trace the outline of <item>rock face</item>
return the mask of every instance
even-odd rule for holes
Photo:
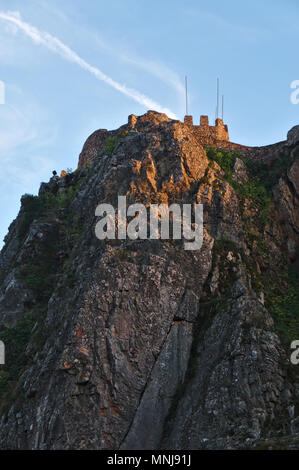
[[[299,141],[299,125],[295,126],[288,132],[287,136],[287,140],[288,144],[292,146],[296,145]]]
[[[0,336],[7,348],[7,365],[0,370],[1,419],[0,426],[0,448],[5,449],[192,449],[299,448],[298,421],[299,367],[290,363],[290,340],[299,339],[297,299],[293,285],[294,271],[298,270],[298,145],[294,140],[273,146],[278,164],[273,166],[273,152],[267,148],[239,149],[239,153],[203,148],[199,137],[182,123],[150,111],[141,117],[131,116],[128,124],[115,131],[97,131],[87,141],[80,156],[79,170],[61,179],[56,177],[41,185],[39,196],[23,196],[21,211],[9,230],[0,258]],[[128,204],[141,202],[148,207],[151,203],[203,204],[204,213],[203,244],[200,250],[186,251],[182,240],[98,240],[95,235],[95,208],[101,203],[117,204],[117,195],[126,195]]]

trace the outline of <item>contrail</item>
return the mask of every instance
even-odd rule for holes
[[[150,98],[134,89],[128,87],[117,82],[105,74],[99,69],[93,66],[88,63],[69,47],[55,37],[46,32],[39,31],[37,28],[21,20],[19,16],[14,16],[13,14],[0,12],[0,18],[14,25],[22,31],[28,36],[37,44],[42,45],[61,56],[68,61],[75,63],[95,76],[99,80],[103,81],[115,89],[129,97],[149,109],[153,109],[160,112],[167,114],[170,118],[177,119],[177,116],[170,110],[161,106]]]

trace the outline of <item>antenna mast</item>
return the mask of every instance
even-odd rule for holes
[[[224,120],[224,95],[222,95],[222,120]]]
[[[219,78],[217,78],[217,100],[216,115],[216,119],[218,119],[219,115]]]
[[[186,101],[186,115],[188,115],[188,95],[187,80],[187,76],[185,76],[185,85]]]

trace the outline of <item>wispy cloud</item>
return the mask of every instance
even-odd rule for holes
[[[61,8],[56,8],[52,2],[49,4],[47,0],[36,0],[33,2],[37,4],[36,5],[44,10],[45,10],[52,15],[55,15],[58,19],[63,21],[68,22],[68,16],[64,14],[64,13]]]
[[[1,123],[0,134],[0,146],[1,164],[2,170],[0,174],[0,181],[1,191],[5,187],[26,187],[32,182],[40,178],[44,171],[45,167],[50,168],[53,164],[52,160],[40,156],[45,148],[56,138],[56,130],[53,126],[49,126],[45,123],[42,110],[31,103],[30,105],[22,102],[21,106],[16,106],[11,104],[7,104],[0,106],[0,119]],[[7,86],[8,90],[13,90],[16,95],[16,87]],[[18,151],[22,149],[21,153]]]
[[[232,22],[231,20],[219,15],[206,11],[195,8],[185,9],[184,13],[190,17],[194,18],[199,19],[206,24],[211,24],[211,29],[212,33],[216,29],[225,31],[226,37],[228,36],[234,39],[237,37],[238,41],[243,40],[250,43],[255,42],[260,39],[266,39],[270,37],[270,33],[267,29],[263,28],[248,26],[239,22]]]
[[[0,150],[2,158],[2,164],[5,159],[17,147],[25,144],[35,139],[37,135],[35,129],[31,127],[30,122],[23,112],[15,107],[10,105],[0,106],[1,129],[0,130]]]
[[[8,82],[5,83],[6,95],[6,103],[0,106],[0,119],[1,123],[0,132],[0,152],[2,162],[6,155],[12,152],[18,147],[30,143],[37,146],[40,142],[45,142],[45,146],[52,141],[56,132],[55,127],[52,126],[50,134],[48,113],[35,102],[32,98],[28,101],[28,95],[24,93],[19,84]]]
[[[171,85],[174,89],[180,93],[181,97],[185,97],[185,89],[183,84],[180,80],[177,74],[164,65],[147,59],[141,59],[140,57],[124,54],[122,60],[133,65],[142,69],[150,73],[155,76],[168,85]]]
[[[105,51],[117,58],[121,62],[127,63],[137,68],[141,69],[154,76],[178,92],[183,99],[185,95],[185,90],[184,85],[178,75],[166,65],[156,61],[144,58],[142,58],[128,50],[128,48],[122,45],[118,45],[112,46],[100,37],[98,33],[92,34],[93,43],[95,42]]]
[[[19,13],[9,13],[0,12],[0,18],[20,30],[33,40],[36,44],[41,45],[58,54],[65,59],[76,64],[93,75],[99,80],[103,81],[113,88],[136,101],[147,108],[156,110],[165,113],[170,117],[176,119],[176,115],[169,109],[162,106],[161,105],[145,95],[116,81],[104,73],[98,68],[93,66],[87,62],[68,46],[57,38],[46,32],[41,31],[35,27],[23,21],[22,20]]]

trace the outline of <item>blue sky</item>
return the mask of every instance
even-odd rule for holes
[[[6,103],[0,105],[0,156],[1,160],[0,181],[0,245],[10,223],[17,215],[21,195],[25,193],[36,194],[41,181],[48,181],[53,169],[76,168],[78,156],[87,137],[98,128],[114,129],[125,123],[129,114],[143,114],[149,108],[148,103],[154,102],[157,109],[167,109],[180,119],[184,117],[184,75],[188,74],[189,96],[189,110],[197,124],[200,114],[208,114],[211,121],[215,115],[216,77],[220,76],[221,90],[225,96],[225,121],[229,126],[231,141],[249,145],[264,145],[285,139],[287,131],[294,125],[299,124],[299,105],[290,104],[291,82],[299,78],[298,62],[299,4],[297,0],[254,0],[245,3],[233,0],[211,2],[196,0],[151,0],[83,0],[0,0],[0,80],[5,83]]]

